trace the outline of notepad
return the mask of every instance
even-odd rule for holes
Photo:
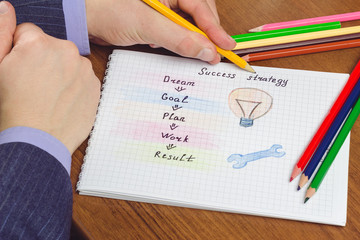
[[[110,57],[95,125],[90,137],[77,187],[80,194],[169,205],[305,221],[345,226],[346,220],[348,168],[349,156],[349,136],[340,151],[316,196],[307,203],[303,204],[306,188],[297,192],[297,181],[289,182],[291,171],[350,76],[345,74],[264,67],[254,67],[256,74],[246,72],[231,63],[208,64],[197,60],[115,49]]]

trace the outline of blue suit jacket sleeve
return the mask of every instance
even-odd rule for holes
[[[64,167],[51,155],[36,146],[30,144],[17,142],[15,143],[0,144],[0,239],[69,239],[71,222],[72,206],[72,189],[70,179],[68,174]]]
[[[8,0],[15,8],[16,13],[17,23],[18,24],[26,22],[31,22],[42,28],[44,32],[48,34],[57,38],[63,39],[67,39],[63,8],[62,4],[62,0]]]

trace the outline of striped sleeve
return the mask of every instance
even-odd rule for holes
[[[63,9],[62,2],[64,0],[8,0],[15,8],[16,12],[17,24],[27,22],[31,22],[35,24],[41,28],[46,33],[57,38],[63,39],[67,39],[65,22]]]
[[[69,239],[71,223],[72,207],[72,189],[70,179],[67,172],[60,162],[47,152],[33,145],[25,143],[14,142],[0,145],[0,239]]]

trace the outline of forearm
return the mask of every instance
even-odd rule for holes
[[[45,34],[39,27],[29,23],[16,26],[15,11],[10,3],[0,1],[0,39],[0,100],[0,235],[0,239],[69,239],[72,210],[72,188],[70,180],[70,173],[71,155],[87,137],[93,125],[100,96],[100,81],[95,75],[88,59],[80,56],[76,47],[68,41],[60,40]]]
[[[69,239],[72,209],[72,191],[70,179],[67,172],[60,162],[47,152],[31,144],[20,142],[0,144],[0,181],[1,185],[0,198],[0,239]]]

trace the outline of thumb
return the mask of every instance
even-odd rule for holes
[[[9,2],[5,1],[0,1],[0,63],[1,63],[3,59],[10,51],[12,47],[13,40],[13,36],[16,28],[16,20],[15,11],[13,7]]]

